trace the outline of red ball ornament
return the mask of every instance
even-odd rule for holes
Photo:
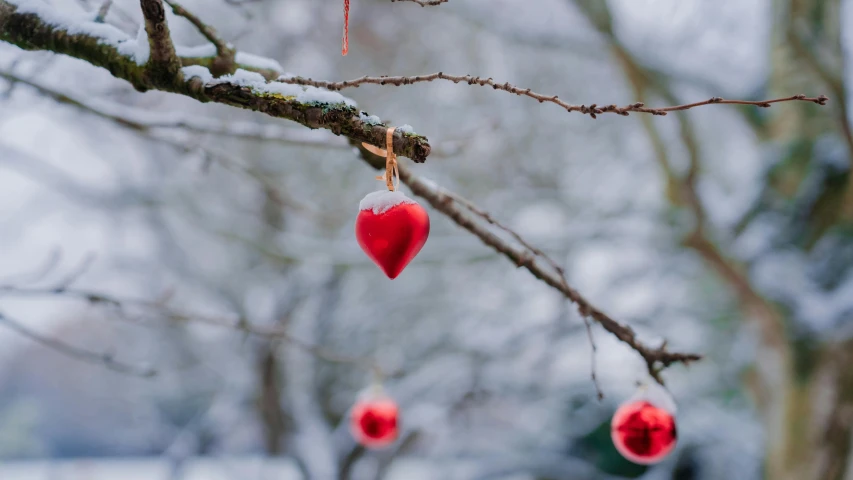
[[[429,218],[425,209],[400,191],[377,191],[369,194],[362,199],[359,206],[360,211],[355,224],[356,238],[361,248],[373,262],[377,264],[390,279],[395,279],[419,252],[427,241],[430,228]]]
[[[664,459],[675,448],[677,437],[675,418],[676,406],[670,394],[662,387],[656,384],[642,386],[634,396],[619,407],[613,417],[611,424],[611,437],[616,448],[622,456],[634,463],[648,465],[656,463]]]
[[[392,444],[398,437],[399,432],[398,425],[398,406],[393,399],[383,396],[372,396],[363,398],[356,402],[351,411],[350,424],[352,435],[358,443],[368,448],[381,448]]]

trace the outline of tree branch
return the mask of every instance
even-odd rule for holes
[[[193,24],[200,33],[216,47],[216,55],[210,67],[211,72],[216,77],[226,74],[234,73],[236,66],[235,62],[236,50],[220,37],[218,35],[214,28],[206,24],[193,14],[178,4],[170,0],[165,1],[172,9],[176,15],[186,18],[189,22]]]
[[[129,307],[133,307],[156,312],[174,322],[185,322],[189,321],[221,328],[235,329],[251,335],[283,341],[325,361],[335,363],[358,365],[376,372],[381,378],[386,375],[372,358],[344,355],[304,341],[292,335],[280,325],[269,326],[255,325],[249,322],[244,318],[230,319],[168,308],[163,302],[124,298],[120,298],[99,292],[69,288],[30,288],[11,285],[0,285],[0,293],[24,297],[39,297],[62,296],[79,299],[94,305],[115,307],[120,313]],[[90,360],[93,354],[101,361],[108,356],[89,353]],[[125,369],[129,366],[121,364]]]
[[[143,377],[152,377],[158,373],[151,367],[143,367],[122,362],[115,359],[112,354],[95,352],[71,345],[62,341],[44,336],[26,327],[21,323],[0,312],[0,323],[19,334],[44,346],[81,361],[100,365],[106,368],[120,373]]]
[[[643,118],[643,125],[655,150],[656,157],[665,176],[667,188],[667,198],[674,207],[685,207],[693,214],[694,224],[691,232],[683,240],[683,245],[696,251],[704,261],[716,271],[720,278],[733,288],[744,314],[758,323],[764,343],[776,351],[785,359],[790,358],[785,336],[785,326],[780,314],[769,301],[761,296],[737,262],[723,254],[711,240],[705,227],[707,215],[706,207],[699,195],[697,186],[701,163],[698,138],[688,116],[680,112],[677,117],[681,130],[681,136],[688,155],[689,165],[687,173],[680,177],[674,172],[662,135],[649,118]],[[636,98],[645,99],[650,90],[660,95],[667,101],[675,103],[677,99],[664,82],[658,79],[658,75],[639,64],[613,34],[610,24],[610,16],[606,6],[593,0],[577,3],[586,13],[590,22],[603,34],[632,88]],[[827,97],[821,96],[814,100],[823,105]],[[589,10],[601,8],[597,13]]]
[[[136,50],[135,40],[110,25],[92,22],[81,23],[65,17],[46,6],[17,0],[0,0],[0,40],[14,44],[25,50],[47,50],[71,56],[107,69],[115,76],[129,82],[140,91],[154,89],[185,95],[203,102],[215,102],[262,112],[270,116],[291,120],[313,129],[323,128],[357,141],[384,148],[387,125],[379,123],[363,112],[356,109],[353,102],[337,94],[308,87],[289,90],[279,83],[268,83],[261,74],[240,70],[234,75],[214,79],[206,68],[197,65],[183,67],[184,75],[171,76],[172,63],[167,48],[161,42],[158,53],[153,48],[150,60],[160,58],[159,75],[152,75],[145,65],[139,65],[132,51]],[[426,137],[410,133],[396,133],[394,144],[395,153],[410,158],[419,163],[424,162],[432,149]],[[142,0],[143,5],[149,5],[146,14],[146,25],[157,39],[168,31],[165,21],[157,22],[162,6],[161,0]]]
[[[450,0],[391,0],[392,3],[399,2],[409,2],[416,3],[422,7],[431,6],[437,6],[447,2]]]
[[[468,200],[443,188],[441,192],[452,198],[453,201],[461,205],[490,224],[495,226],[507,233],[518,243],[534,255],[544,260],[552,270],[558,274],[561,281],[561,285],[564,290],[569,290],[571,289],[566,278],[564,269],[554,260],[540,249],[530,244],[516,232],[495,219],[487,212],[481,209]],[[596,356],[597,346],[595,342],[588,315],[581,315],[584,323],[591,349],[591,364],[590,371],[591,379],[595,387],[599,400],[603,399],[604,395],[596,375]]]
[[[105,22],[106,17],[112,5],[113,0],[105,0],[99,9],[94,22],[101,23]]]
[[[234,55],[234,49],[229,46],[224,40],[219,37],[215,29],[202,21],[196,16],[174,1],[169,0],[165,0],[175,14],[185,18],[196,27],[199,32],[216,47],[217,53],[222,56],[227,55]]]
[[[509,232],[518,242],[522,248],[505,241],[490,231],[487,227],[470,216],[465,210],[475,213],[488,223],[497,224],[489,215],[469,202],[429,181],[414,174],[403,164],[399,164],[399,178],[418,196],[425,199],[429,204],[452,220],[456,224],[478,237],[481,241],[509,259],[519,267],[523,267],[537,278],[560,292],[566,298],[576,305],[581,316],[593,320],[637,352],[644,359],[649,373],[657,382],[664,384],[659,372],[675,363],[688,363],[702,359],[700,354],[673,352],[668,350],[666,342],[656,348],[646,345],[639,340],[631,327],[620,323],[597,308],[567,284],[562,268],[538,249],[531,246],[516,233],[501,225],[500,228]],[[371,153],[362,147],[360,151],[363,159],[374,168],[380,169],[384,168],[384,159]],[[548,266],[543,266],[537,259],[542,259]]]
[[[28,86],[59,103],[72,106],[84,112],[116,123],[131,130],[147,133],[156,129],[176,129],[206,135],[252,141],[267,141],[303,147],[314,147],[332,149],[347,149],[351,148],[344,140],[329,136],[329,138],[316,138],[308,132],[301,129],[283,128],[272,125],[247,122],[234,122],[226,123],[208,119],[188,116],[182,117],[175,113],[158,114],[148,111],[137,110],[130,107],[85,99],[61,92],[14,73],[0,69],[0,78],[14,83]]]
[[[181,65],[177,57],[168,26],[162,0],[139,0],[145,21],[145,29],[148,36],[150,51],[150,55],[146,69],[152,77],[151,79],[155,86],[161,84],[168,84],[179,78]]]
[[[766,108],[774,103],[794,101],[805,101],[823,105],[829,100],[826,96],[811,97],[801,94],[788,97],[759,101],[731,100],[715,97],[703,101],[687,104],[656,108],[645,107],[644,103],[640,102],[620,107],[614,104],[605,106],[591,105],[576,105],[560,100],[558,96],[543,95],[508,83],[496,83],[492,78],[483,78],[469,75],[461,76],[449,75],[441,72],[431,74],[414,76],[381,76],[375,77],[367,76],[340,82],[323,81],[300,77],[278,78],[279,82],[323,88],[336,91],[348,88],[355,88],[363,84],[389,85],[400,86],[439,80],[447,80],[456,83],[464,82],[470,85],[488,86],[494,89],[532,98],[542,103],[547,102],[554,103],[569,112],[578,112],[589,115],[593,118],[600,114],[611,113],[626,116],[631,112],[648,113],[655,115],[665,115],[669,112],[685,110],[700,106],[714,104],[727,104],[750,105]]]
[[[674,172],[662,136],[656,127],[645,121],[644,126],[653,144],[659,145],[656,151],[670,190],[668,197],[674,207],[686,206],[694,217],[694,225],[691,233],[683,239],[683,245],[695,251],[733,290],[745,314],[754,318],[760,329],[763,342],[785,358],[789,357],[786,328],[782,316],[776,308],[758,292],[740,264],[722,252],[706,231],[707,208],[698,191],[699,172],[701,168],[701,155],[698,137],[690,119],[684,114],[679,114],[678,119],[681,129],[681,136],[688,153],[689,167],[686,175],[680,178]],[[650,89],[661,95],[667,101],[676,101],[676,97],[664,83],[653,81],[655,76],[640,66],[620,43],[613,37],[609,37],[613,48],[638,98],[644,98]]]

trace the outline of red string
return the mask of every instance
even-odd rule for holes
[[[350,8],[350,0],[344,0],[344,23],[342,45],[342,55],[346,56],[349,48],[348,35],[349,12]]]

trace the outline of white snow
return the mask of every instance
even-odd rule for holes
[[[254,68],[261,69],[272,70],[278,72],[283,71],[283,67],[275,60],[257,55],[243,52],[237,52],[236,54],[235,61],[239,64]]]
[[[368,115],[363,111],[359,113],[359,117],[362,122],[372,125],[376,125],[382,123],[381,119],[375,115]]]
[[[397,129],[396,130],[402,133],[414,133],[414,130],[412,126],[408,124],[404,124],[404,125],[397,127]]]
[[[420,180],[422,184],[426,186],[430,189],[434,191],[440,192],[444,190],[434,181],[428,178],[424,177],[420,177]]]
[[[380,190],[368,194],[359,202],[359,210],[370,210],[377,215],[383,213],[400,204],[417,204],[417,202],[408,197],[402,191],[396,191]]]
[[[36,15],[45,23],[59,30],[63,30],[71,35],[87,35],[99,39],[99,43],[113,46],[122,54],[128,56],[138,64],[144,64],[148,59],[148,45],[147,36],[139,35],[136,39],[132,38],[112,25],[94,22],[89,13],[62,11],[56,7],[47,4],[39,0],[7,0],[15,6],[18,13],[26,14],[31,13]]]
[[[84,458],[4,461],[0,466],[0,478],[13,478],[17,480],[48,480],[58,478],[69,480],[109,480],[120,478],[124,480],[158,480],[171,478],[172,465],[167,457],[151,458],[129,458]],[[268,458],[247,455],[245,456],[225,456],[217,458],[193,457],[186,459],[181,478],[187,480],[226,480],[238,476],[242,478],[274,478],[278,480],[302,480],[304,477],[294,459],[286,457]]]
[[[15,5],[18,13],[26,14],[31,13],[36,15],[45,23],[59,29],[64,30],[70,34],[87,34],[104,40],[108,43],[115,45],[122,41],[129,40],[130,36],[110,25],[91,21],[89,14],[77,12],[64,12],[39,0],[9,0],[10,4]]]
[[[215,46],[211,43],[195,46],[175,46],[176,54],[180,57],[193,57],[200,58],[215,57],[217,53]]]
[[[9,0],[16,8],[19,13],[34,13],[45,23],[73,35],[82,34],[98,38],[102,44],[107,44],[116,48],[119,53],[132,59],[139,65],[144,65],[149,60],[150,50],[147,35],[143,25],[139,29],[136,39],[132,38],[112,25],[94,22],[91,15],[87,13],[63,11],[40,0]],[[284,69],[277,61],[262,56],[241,52],[237,52],[235,59],[237,63],[253,68],[272,70],[280,72]],[[175,46],[177,55],[181,57],[215,57],[217,48],[211,43],[201,45],[195,46]],[[315,100],[324,103],[340,103],[339,101]]]
[[[129,57],[135,61],[137,65],[143,65],[148,62],[150,55],[150,47],[144,26],[140,26],[135,40],[131,40],[120,42],[116,47],[121,54]]]
[[[370,402],[387,402],[396,403],[394,399],[386,392],[384,387],[380,384],[372,384],[359,391],[356,395],[356,399],[355,403]]]
[[[275,60],[262,56],[244,52],[237,52],[235,56],[236,63],[249,68],[271,70],[278,72],[283,71],[283,67]],[[211,43],[195,46],[176,46],[176,52],[179,57],[205,58],[214,58],[217,54],[216,47]]]
[[[233,75],[226,75],[210,81],[207,85],[214,85],[226,83],[251,88],[254,93],[278,94],[286,97],[293,96],[298,102],[305,103],[344,104],[353,108],[357,104],[352,100],[337,93],[309,86],[304,86],[275,82],[267,82],[261,74],[242,69],[238,69]]]
[[[181,70],[186,80],[189,80],[194,77],[197,77],[201,79],[203,83],[207,84],[213,80],[213,76],[211,72],[205,67],[197,65],[192,65],[181,68]]]
[[[226,83],[234,85],[249,87],[254,87],[260,84],[265,84],[266,81],[262,75],[258,73],[249,71],[242,69],[237,69],[234,74],[226,75],[212,81],[208,84],[213,85]]]

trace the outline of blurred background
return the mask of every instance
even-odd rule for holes
[[[661,117],[603,115],[596,119],[489,88],[438,82],[401,87],[368,85],[344,92],[364,110],[396,125],[408,124],[431,140],[433,155],[410,170],[468,198],[564,264],[569,282],[602,310],[634,327],[644,341],[707,356],[688,368],[676,364],[663,374],[678,405],[679,446],[662,464],[644,468],[620,458],[609,438],[609,417],[647,375],[642,358],[596,326],[594,358],[581,317],[560,295],[430,208],[431,237],[415,261],[392,283],[363,255],[352,234],[359,199],[384,185],[345,140],[247,111],[157,92],[143,93],[82,61],[0,44],[0,313],[0,438],[0,478],[16,480],[253,480],[350,479],[417,480],[710,479],[849,480],[853,418],[853,135],[846,97],[851,81],[853,2],[844,0],[452,0],[435,8],[384,0],[352,0],[349,56],[340,56],[342,6],[339,0],[187,0],[183,3],[241,50],[276,59],[287,73],[338,81],[366,75],[414,75],[439,71],[490,77],[575,103],[673,105],[719,96],[755,100],[800,94],[831,97],[826,107],[800,101],[765,108],[712,105]],[[402,436],[392,448],[377,453],[358,448],[347,431],[346,412],[373,377],[363,361],[336,362],[298,346],[307,343],[344,357],[367,358],[393,374],[384,385],[402,407]],[[105,21],[134,36],[141,23],[138,1],[116,0]],[[168,15],[175,43],[195,47],[206,42],[186,20]],[[58,10],[96,12],[97,0],[49,0]],[[293,338],[253,336],[240,331],[240,324],[285,329]],[[237,328],[222,328],[142,306],[196,313]],[[73,288],[126,300],[121,305],[68,294]],[[593,362],[605,398],[599,402],[589,373]]]

